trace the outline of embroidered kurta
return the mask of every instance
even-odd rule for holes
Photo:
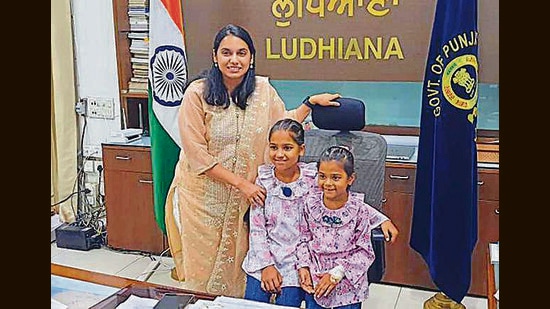
[[[363,201],[364,194],[350,192],[346,204],[339,209],[333,210],[326,208],[323,203],[323,192],[317,192],[307,196],[302,218],[300,222],[301,240],[297,251],[298,267],[309,267],[314,285],[321,279],[316,276],[324,274],[340,264],[344,269],[345,276],[336,286],[334,290],[326,297],[315,298],[316,302],[323,307],[330,307],[346,305],[364,301],[368,297],[369,289],[367,272],[375,258],[374,252],[371,241],[371,230],[389,219],[373,207]]]
[[[316,179],[317,170],[316,163],[305,163],[299,162],[300,174],[297,180],[290,183],[285,183],[279,180],[275,176],[274,166],[271,164],[259,166],[257,184],[265,188],[267,192],[265,203],[263,207],[252,207],[250,211],[250,229],[249,250],[244,260],[243,267],[244,271],[253,277],[261,281],[261,270],[270,265],[274,265],[283,277],[282,287],[294,286],[300,287],[297,266],[296,250],[300,239],[299,222],[302,215],[306,195],[317,188]],[[283,193],[283,187],[286,191],[288,196]]]
[[[242,110],[232,103],[228,108],[208,105],[202,96],[206,83],[204,79],[193,81],[185,92],[180,109],[180,129],[182,141],[182,149],[175,171],[175,175],[167,196],[165,218],[169,245],[178,276],[185,280],[185,287],[192,290],[227,296],[240,297],[244,296],[245,278],[242,263],[248,248],[248,229],[242,218],[248,208],[248,202],[234,187],[207,177],[203,172],[218,164],[252,182],[256,179],[258,166],[265,163],[267,158],[267,135],[270,128],[276,121],[285,117],[295,118],[295,110],[286,112],[284,104],[267,77],[257,76],[254,93],[249,97],[246,110]]]

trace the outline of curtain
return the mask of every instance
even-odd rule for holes
[[[75,110],[76,95],[72,32],[70,0],[56,0],[51,2],[51,205],[58,203],[60,219],[64,222],[71,222],[75,221],[77,206],[77,180],[78,120]]]

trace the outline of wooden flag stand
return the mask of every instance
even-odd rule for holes
[[[423,308],[426,309],[466,309],[466,308],[463,304],[459,303],[456,302],[444,294],[440,292],[439,292],[427,300],[424,304]]]

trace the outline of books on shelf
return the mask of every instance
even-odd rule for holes
[[[131,77],[131,80],[129,81],[139,83],[143,83],[147,84],[148,80],[148,78],[146,77]]]
[[[145,70],[137,69],[132,71],[133,77],[143,77],[147,78],[148,76],[148,70]]]
[[[130,31],[148,31],[148,24],[130,24]]]
[[[129,93],[147,93],[148,91],[148,83],[146,82],[139,82],[129,81],[128,90]]]
[[[147,64],[148,63],[148,59],[146,58],[135,57],[131,57],[131,62],[139,63],[143,63]]]
[[[137,58],[141,58],[148,59],[148,53],[139,52],[135,52],[133,56]]]
[[[149,41],[148,40],[148,32],[129,32],[128,34],[128,38],[133,39],[140,39]]]
[[[130,51],[136,53],[140,53],[144,54],[148,56],[149,44],[143,40],[136,39],[132,39],[131,42],[130,47]]]
[[[128,83],[128,93],[147,93],[148,83],[147,76],[148,78],[149,64],[149,10],[149,0],[128,0],[128,21],[130,30],[127,35],[130,40],[130,45],[129,50],[131,54],[130,60],[132,71],[132,75]]]

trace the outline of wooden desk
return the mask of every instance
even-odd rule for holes
[[[496,292],[495,276],[494,269],[494,265],[491,263],[490,252],[488,247],[486,251],[487,271],[487,291],[488,309],[496,309],[497,307],[497,301],[494,295]]]
[[[176,293],[192,294],[199,299],[212,300],[217,296],[214,295],[193,291],[167,286],[146,282],[136,280],[107,274],[90,271],[51,263],[51,274],[68,278],[94,283],[117,288],[123,288],[132,285],[139,287],[147,288],[149,287],[158,288]]]

